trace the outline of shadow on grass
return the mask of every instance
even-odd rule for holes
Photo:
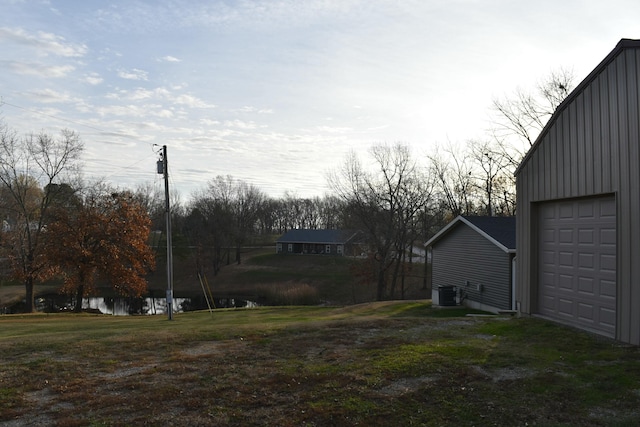
[[[488,315],[492,315],[492,313],[476,310],[461,306],[449,307],[441,307],[432,305],[431,301],[399,306],[404,308],[391,316],[394,317],[429,317],[440,318],[463,317],[469,314]]]

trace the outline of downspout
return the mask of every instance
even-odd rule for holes
[[[516,276],[517,278],[516,271],[516,256],[512,257],[511,266],[511,310],[516,310]]]

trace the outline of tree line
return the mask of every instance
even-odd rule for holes
[[[403,289],[404,271],[411,264],[414,250],[457,215],[514,215],[516,211],[514,170],[550,116],[568,93],[572,84],[572,74],[563,71],[554,73],[541,83],[533,94],[520,91],[506,100],[494,99],[495,125],[487,138],[467,142],[464,146],[440,146],[420,156],[401,143],[372,145],[365,160],[352,153],[326,177],[332,193],[307,199],[288,193],[279,198],[269,197],[257,187],[233,176],[215,176],[183,204],[174,193],[171,214],[174,244],[186,248],[195,255],[198,268],[212,267],[215,275],[227,264],[242,262],[243,248],[292,229],[354,229],[364,232],[369,249],[367,274],[375,284],[377,299],[394,297]],[[155,264],[153,233],[165,227],[164,194],[149,184],[141,184],[138,188],[124,190],[102,183],[84,183],[81,177],[83,143],[74,131],[64,130],[56,137],[43,133],[21,137],[5,125],[0,128],[0,211],[2,222],[0,237],[0,259],[4,267],[2,271],[23,282],[26,290],[26,311],[33,311],[34,285],[57,276],[63,283],[62,290],[76,296],[76,309],[80,309],[82,297],[90,293],[96,280],[106,280],[121,294],[139,296],[147,290],[144,276]]]

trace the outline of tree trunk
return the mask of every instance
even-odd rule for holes
[[[379,301],[383,301],[385,297],[385,290],[386,286],[385,279],[385,269],[383,268],[383,264],[384,263],[380,262],[378,273],[377,294],[377,300]]]
[[[401,295],[400,297],[403,301],[405,298],[405,282],[406,270],[405,259],[406,255],[403,251],[402,260],[402,267],[400,275],[401,275],[401,284],[400,289]],[[410,251],[409,264],[411,264],[411,253]],[[410,248],[411,252],[414,249]]]
[[[218,276],[217,275],[220,270],[220,268],[222,256],[220,247],[216,246],[214,249],[213,260],[213,266],[214,276]]]
[[[82,284],[78,286],[76,294],[76,299],[74,308],[74,312],[79,314],[82,310],[82,305],[84,290],[84,284],[83,286]]]
[[[399,271],[400,259],[396,259],[394,262],[393,273],[392,275],[390,288],[389,293],[389,297],[390,299],[394,299],[395,291],[396,289],[397,279]]]
[[[29,276],[25,279],[25,312],[30,313],[34,311],[34,288],[33,277]]]

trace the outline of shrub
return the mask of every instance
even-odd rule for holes
[[[305,283],[277,283],[279,284],[266,285],[258,288],[258,295],[261,304],[268,305],[316,305],[320,303],[319,292],[315,287]]]

